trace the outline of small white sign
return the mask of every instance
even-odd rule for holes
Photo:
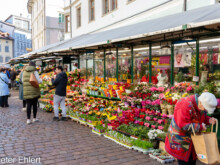
[[[193,76],[193,81],[195,82],[199,82],[199,76]]]

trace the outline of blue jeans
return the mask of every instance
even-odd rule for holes
[[[54,95],[54,113],[55,117],[58,117],[59,113],[59,104],[62,110],[62,116],[65,117],[66,117],[66,113],[65,100],[65,98],[67,97],[63,96]]]

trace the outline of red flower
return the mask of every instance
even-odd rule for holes
[[[144,119],[145,117],[145,115],[140,115],[139,117]]]
[[[145,123],[143,122],[139,122],[139,125],[143,125]]]

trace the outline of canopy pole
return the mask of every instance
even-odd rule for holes
[[[93,76],[95,82],[96,73],[95,72],[95,53],[93,51]]]
[[[88,62],[87,57],[87,51],[86,53],[86,79],[88,79],[88,67],[87,60]]]
[[[149,43],[149,82],[151,85],[152,81],[152,43]]]
[[[80,54],[78,57],[78,69],[80,69]]]
[[[196,76],[199,77],[199,39],[197,39],[196,42]],[[200,82],[196,82],[197,86],[199,83]]]
[[[106,80],[106,49],[104,49],[104,83]]]
[[[70,71],[72,71],[72,64],[71,66],[72,62],[71,57],[70,55],[70,64],[69,62],[70,66]]]
[[[171,78],[171,80],[170,81],[172,82],[170,82],[172,87],[174,84],[174,45],[172,42],[171,47],[171,76],[170,74]]]
[[[116,73],[117,83],[119,80],[118,70],[119,72],[118,68],[119,70],[118,63],[118,54],[119,56],[118,51],[118,45],[116,48]]]
[[[134,56],[133,45],[131,45],[131,80],[132,84],[134,80]]]

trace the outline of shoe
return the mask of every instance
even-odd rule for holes
[[[39,119],[35,118],[34,117],[33,122],[39,122]]]
[[[55,117],[54,116],[53,121],[59,121],[60,120],[59,117]]]
[[[7,107],[9,107],[9,105],[4,106]]]
[[[22,111],[26,111],[26,108],[22,108]]]
[[[67,121],[68,119],[66,117],[62,117],[61,120],[63,121]]]
[[[31,120],[29,119],[27,119],[27,123],[28,125],[31,124]]]

